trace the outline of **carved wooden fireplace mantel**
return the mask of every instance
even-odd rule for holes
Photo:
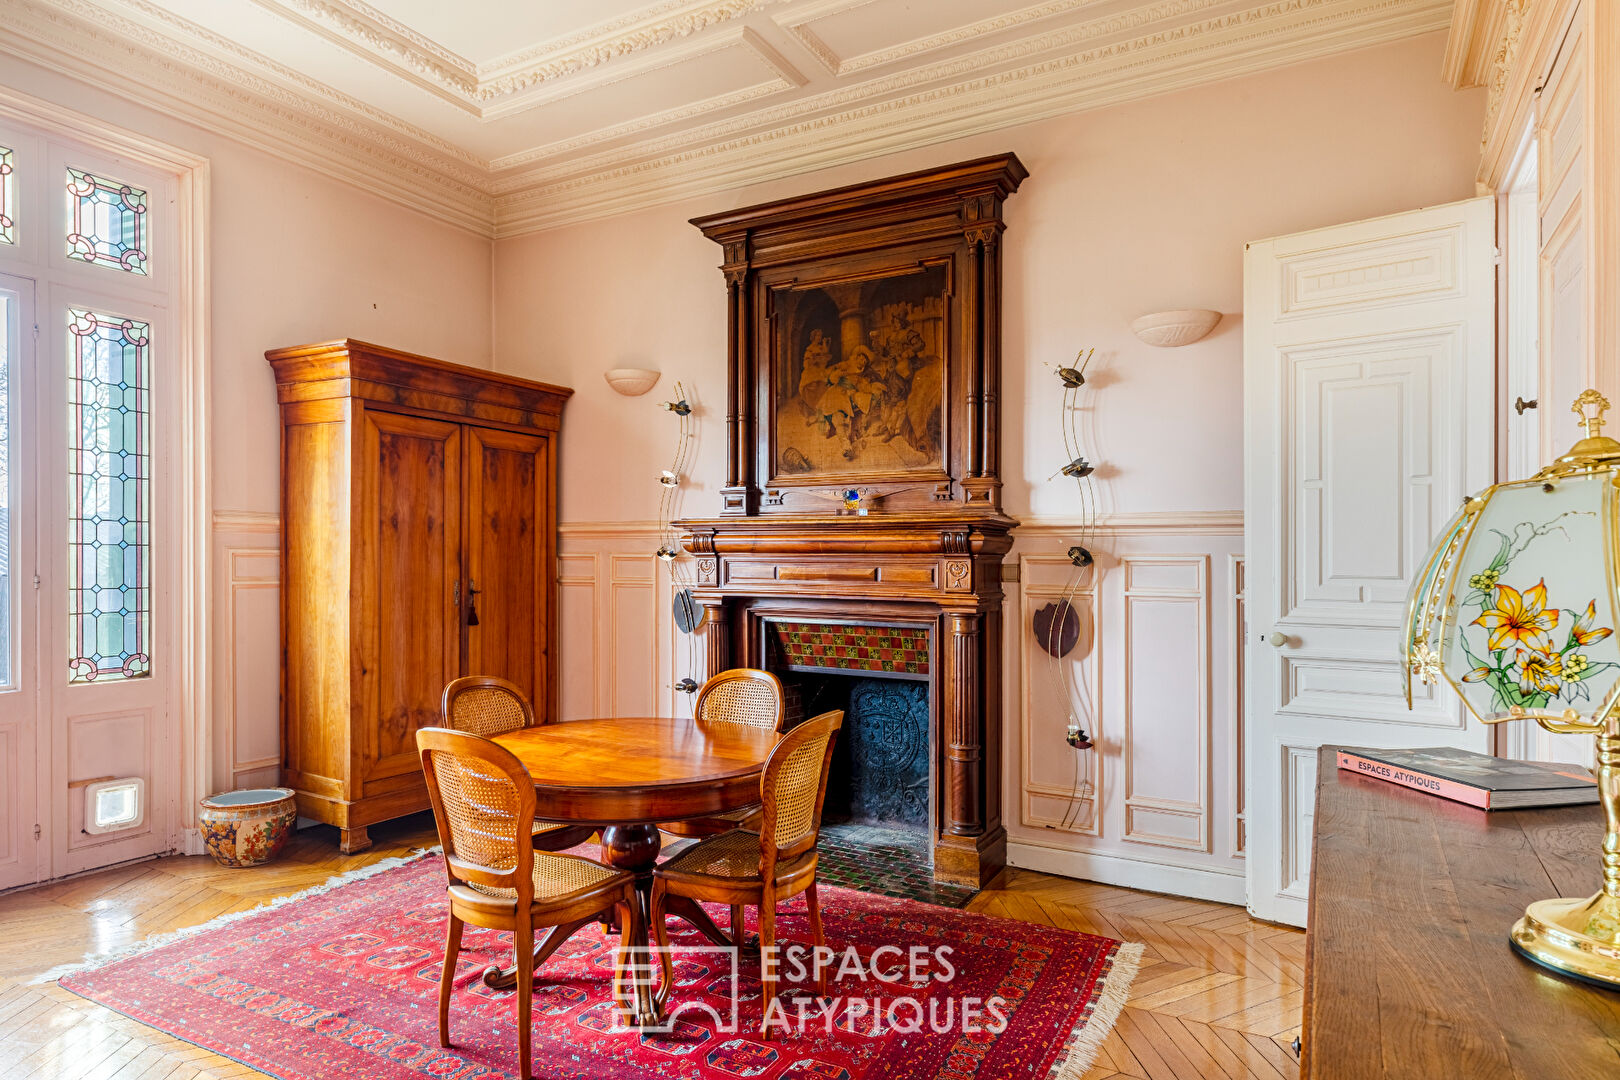
[[[1027,174],[1010,154],[698,219],[693,223],[722,246],[728,295],[727,473],[719,516],[680,522],[683,546],[695,558],[707,674],[738,665],[770,667],[772,625],[790,623],[926,631],[927,655],[918,661],[930,684],[934,866],[938,880],[983,885],[1004,866],[1006,837],[1001,820],[1001,565],[1017,522],[1000,511],[999,445],[1001,206]]]

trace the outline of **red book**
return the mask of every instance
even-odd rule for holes
[[[1586,804],[1599,802],[1595,777],[1578,766],[1502,759],[1446,746],[1396,750],[1349,748],[1336,750],[1338,768],[1488,810]]]

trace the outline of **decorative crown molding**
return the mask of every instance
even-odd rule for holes
[[[264,149],[334,179],[363,188],[434,217],[488,236],[492,230],[493,202],[487,189],[488,165],[470,153],[273,62],[141,0],[135,2],[142,13],[167,26],[182,26],[212,46],[207,50],[189,45],[174,35],[117,14],[87,0],[0,0],[0,14],[8,31],[0,36],[0,52],[120,94],[156,111]]]
[[[1120,39],[1119,30],[1136,24],[1128,13],[991,48],[706,126],[565,162],[542,164],[494,179],[497,237],[507,237],[619,214],[722,189],[738,187],[1131,100],[1440,30],[1447,26],[1447,0],[1274,0],[1247,8]],[[1219,4],[1220,0],[1173,0],[1155,6],[1191,14]],[[1024,65],[973,78],[973,73],[1022,60]]]
[[[259,6],[310,30],[362,58],[377,64],[483,119],[515,110],[509,100],[533,89],[678,40],[747,15],[782,0],[670,0],[592,26],[565,37],[481,63],[460,56],[360,0],[252,0]]]
[[[489,160],[145,0],[0,0],[0,52],[113,91],[162,113],[233,138],[479,234],[504,237],[556,227],[1268,69],[1444,28],[1451,0],[1219,0],[1163,0],[1036,32],[1038,23],[1087,8],[1092,0],[1053,0],[855,57],[820,60],[872,76],[773,104],[768,100],[809,82],[765,35],[737,21],[784,0],[667,0],[544,46],[476,65],[360,0],[252,0],[448,100],[488,118],[597,87],[677,59],[742,45],[763,63],[761,82]],[[761,27],[777,35],[876,0],[828,0],[794,7],[791,20]],[[946,59],[917,62],[932,50],[950,47]],[[962,53],[960,46],[982,39],[985,47]],[[693,36],[727,22],[736,29]],[[1520,5],[1535,0],[1477,0]]]

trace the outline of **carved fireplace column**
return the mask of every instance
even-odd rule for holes
[[[961,612],[947,611],[944,617],[946,633],[940,652],[946,657],[943,723],[946,743],[946,809],[944,831],[947,835],[968,837],[980,835],[984,831],[983,794],[983,723],[980,678],[982,616],[976,611]]]
[[[703,675],[706,680],[732,667],[730,634],[723,600],[717,597],[706,597],[699,600],[703,613],[703,617],[697,629],[703,643]]]

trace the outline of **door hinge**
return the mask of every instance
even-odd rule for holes
[[[38,590],[41,586],[41,578],[37,572],[32,575],[32,584],[34,589]]]
[[[36,824],[33,829],[33,837],[36,841],[41,839],[42,835],[42,825]]]

